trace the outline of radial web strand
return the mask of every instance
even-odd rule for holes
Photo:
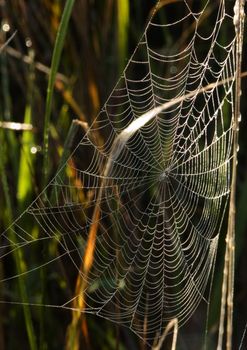
[[[230,189],[233,127],[232,119],[233,103],[232,90],[235,72],[235,35],[231,8],[226,10],[224,1],[208,1],[203,9],[198,3],[192,9],[186,0],[161,8],[150,20],[138,45],[119,80],[95,121],[80,141],[66,163],[43,192],[1,237],[1,259],[5,262],[10,262],[12,252],[20,251],[26,266],[22,275],[9,276],[7,268],[3,282],[10,288],[17,278],[23,278],[28,288],[30,305],[41,304],[41,284],[32,285],[33,276],[45,268],[49,277],[47,290],[57,289],[56,297],[51,292],[50,305],[62,308],[75,308],[83,297],[81,311],[95,314],[126,326],[149,343],[160,337],[169,320],[176,319],[181,327],[192,315],[201,301],[208,304],[208,287],[215,262],[218,241]],[[82,288],[77,295],[69,292],[68,284],[75,285],[78,274]],[[170,105],[151,117],[146,113],[170,101]],[[12,295],[5,294],[5,301],[21,302],[20,297],[14,291]],[[85,262],[85,252],[90,248],[91,253]],[[94,226],[94,239],[89,233],[93,231]],[[179,11],[173,10],[179,5]]]

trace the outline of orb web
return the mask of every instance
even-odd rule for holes
[[[213,271],[217,249],[217,245],[229,193],[233,126],[232,117],[233,103],[232,88],[234,83],[235,65],[235,35],[231,11],[227,13],[224,1],[208,1],[203,8],[193,8],[185,1],[160,8],[150,20],[128,64],[97,118],[86,132],[67,161],[42,193],[1,237],[1,259],[8,261],[10,254],[19,250],[26,265],[23,274],[9,275],[7,268],[2,282],[10,285],[18,278],[23,278],[29,289],[28,302],[33,305],[41,305],[40,284],[32,285],[33,275],[46,268],[50,277],[48,284],[58,289],[57,296],[51,295],[49,306],[75,309],[83,297],[83,306],[78,308],[81,312],[93,313],[128,327],[149,343],[160,337],[168,322],[176,317],[181,327],[191,316],[201,301],[208,303],[207,287]],[[79,294],[67,293],[67,284],[79,278],[82,287]],[[21,302],[20,296],[15,293],[4,296],[11,302]],[[31,249],[35,252],[36,259],[28,259]],[[91,244],[91,253],[85,262],[85,254]],[[95,233],[94,239],[89,239],[93,225]],[[66,280],[63,271],[68,274],[71,281]],[[161,12],[167,14],[164,22]],[[179,11],[172,10],[179,5]],[[226,34],[226,28],[233,28]]]

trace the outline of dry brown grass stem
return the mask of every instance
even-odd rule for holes
[[[170,334],[172,329],[173,329],[173,338],[171,348],[171,350],[176,350],[177,339],[178,333],[178,320],[179,319],[175,318],[171,320],[170,321],[164,330],[164,331],[158,342],[158,344],[152,347],[152,350],[161,350],[163,344],[168,335]]]
[[[233,150],[232,173],[231,188],[228,221],[228,227],[226,239],[226,246],[224,266],[223,276],[221,308],[219,332],[217,350],[222,350],[223,346],[223,341],[225,330],[225,316],[226,318],[226,350],[232,350],[233,317],[234,295],[234,280],[235,258],[235,235],[236,193],[237,171],[238,133],[239,135],[240,111],[241,83],[242,74],[241,73],[242,52],[244,19],[244,0],[236,0],[234,8],[234,19],[233,19],[236,35],[236,65],[235,88],[235,97],[233,121]]]

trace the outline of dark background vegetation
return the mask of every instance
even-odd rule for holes
[[[8,121],[32,124],[32,131],[18,131],[0,127],[0,170],[1,174],[0,197],[0,229],[1,233],[41,191],[44,185],[41,174],[45,104],[48,78],[54,44],[65,1],[59,0],[0,0],[0,40],[1,46],[16,29],[17,33],[6,49],[0,54],[0,121]],[[116,82],[131,53],[135,47],[156,2],[155,0],[76,0],[67,34],[58,76],[55,85],[55,92],[52,104],[52,115],[50,124],[49,163],[48,173],[50,180],[58,168],[66,137],[72,120],[76,118],[91,124]],[[242,119],[240,130],[240,145],[238,175],[237,214],[236,271],[234,329],[235,349],[237,349],[247,320],[247,280],[246,276],[247,256],[246,252],[247,246],[246,230],[247,226],[247,189],[246,86],[246,82],[243,78]],[[143,343],[128,331],[117,327],[109,322],[95,317],[89,317],[87,321],[88,334],[84,331],[80,348],[97,349],[145,349]],[[51,311],[41,309],[39,319],[33,322],[37,349],[60,349],[64,347],[66,330],[71,318],[70,313],[63,310]],[[28,349],[27,325],[24,319],[22,307],[13,305],[0,305],[0,349]],[[182,332],[184,338],[180,346],[184,349],[191,349],[190,344],[198,329],[195,321]],[[210,331],[213,337],[217,330],[217,310],[212,309]],[[220,278],[216,278],[214,296],[221,292]],[[6,269],[14,269],[14,265],[6,266],[0,264],[0,280]],[[224,237],[222,237],[219,256],[223,256],[224,248]],[[202,2],[204,0],[188,0],[190,4]],[[244,46],[244,55],[243,72],[245,69],[245,57],[246,47]],[[5,287],[0,284],[0,295]],[[49,305],[49,299],[43,302]],[[216,267],[216,274],[221,272]]]

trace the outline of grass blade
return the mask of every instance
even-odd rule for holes
[[[119,69],[121,74],[126,62],[125,61],[127,55],[128,49],[128,38],[129,18],[129,0],[118,0],[118,47],[119,65]]]
[[[48,84],[46,101],[45,118],[43,140],[43,148],[44,146],[43,153],[44,158],[43,161],[43,187],[46,183],[48,174],[48,155],[49,133],[49,127],[51,114],[53,93],[57,73],[63,47],[67,30],[68,24],[74,4],[74,0],[67,0],[65,6],[62,17],[59,27],[55,43],[55,45],[52,57],[51,69]]]
[[[14,260],[17,272],[20,276],[18,279],[18,286],[20,291],[21,299],[23,303],[23,309],[25,321],[25,324],[27,332],[29,344],[31,350],[36,350],[37,346],[35,334],[31,314],[30,309],[27,303],[28,299],[26,287],[25,282],[21,276],[24,271],[25,264],[21,250],[13,249]],[[0,156],[0,169],[1,181],[3,189],[5,199],[7,216],[7,224],[11,224],[13,221],[13,213],[11,199],[9,193],[9,188],[6,175],[4,164],[4,157]],[[15,235],[9,238],[15,243]],[[3,134],[1,138],[1,143],[3,146]],[[2,148],[4,151],[5,147]]]
[[[34,135],[31,129],[30,131],[24,131],[22,136],[21,143],[22,148],[20,153],[20,157],[18,177],[17,195],[19,211],[20,213],[24,210],[28,203],[30,199],[30,194],[32,193],[33,183],[32,177],[33,167],[33,161],[34,159],[30,151],[30,147],[34,142]],[[32,106],[34,83],[34,64],[30,64],[30,70],[28,80],[28,86],[27,101],[25,109],[24,124],[32,124]],[[30,50],[30,56],[33,62],[34,51]]]

